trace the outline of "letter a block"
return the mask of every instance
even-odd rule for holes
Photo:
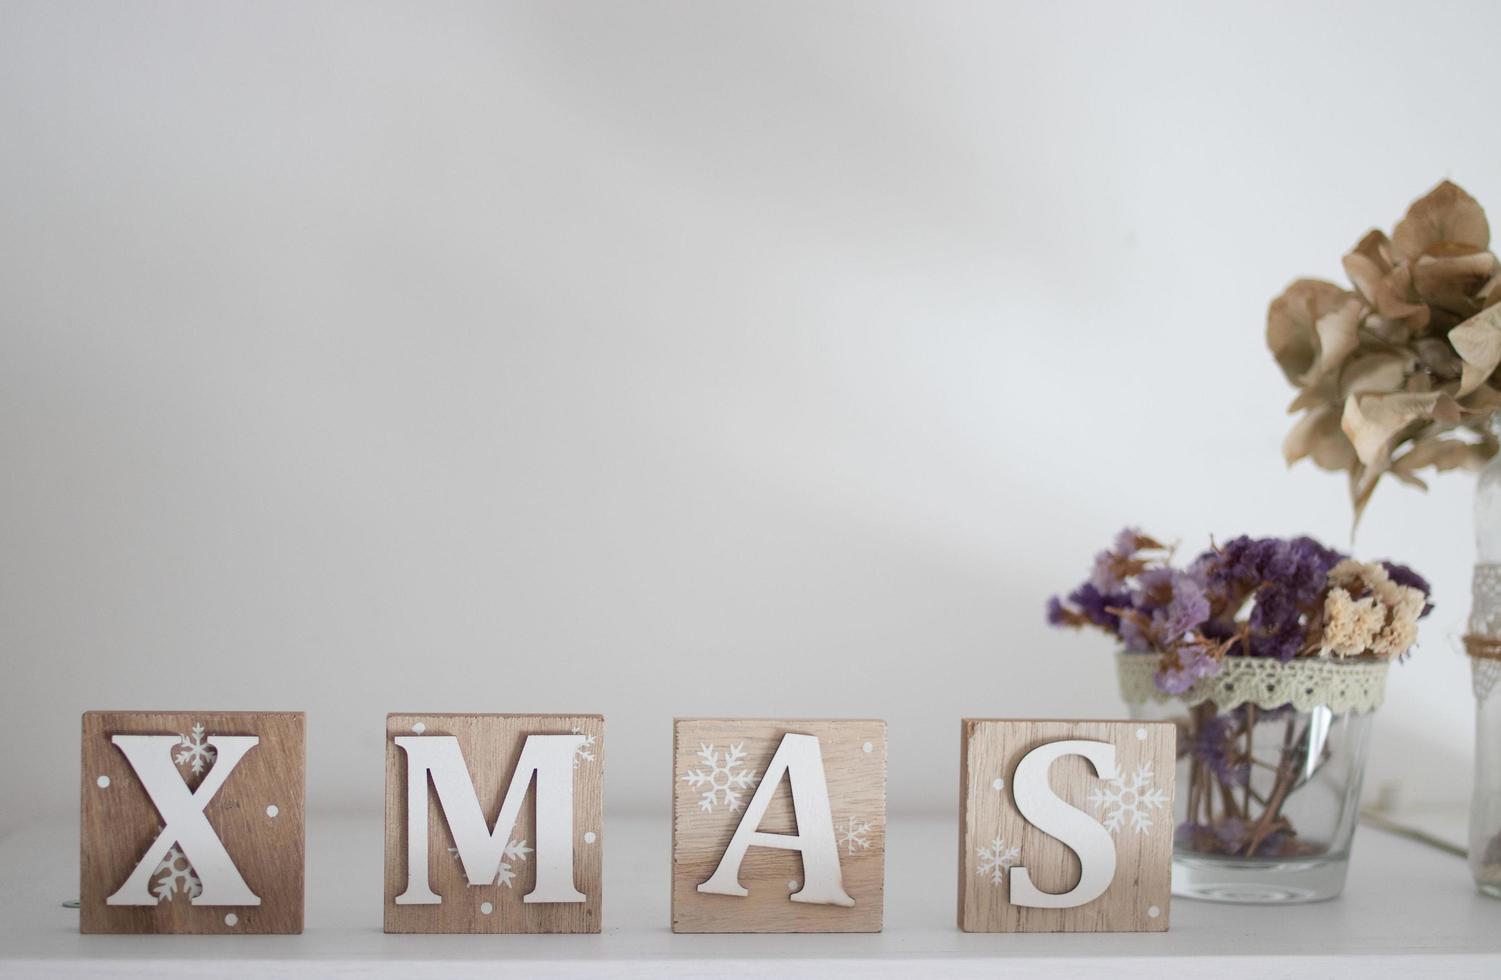
[[[595,715],[390,714],[387,719],[385,838],[385,931],[389,933],[595,933],[600,932],[603,819],[603,716]]]
[[[1174,828],[1173,803],[1176,727],[1170,723],[1087,721],[1020,721],[965,719],[962,724],[960,844],[959,927],[968,932],[1092,932],[1165,931],[1168,927]]]
[[[158,713],[132,712],[88,712],[82,722],[80,931],[86,933],[300,933],[303,929],[305,724],[302,713],[218,712]]]
[[[677,719],[674,734],[674,770],[672,921],[673,932],[879,932],[883,916],[886,765],[885,722],[874,720],[791,720]]]

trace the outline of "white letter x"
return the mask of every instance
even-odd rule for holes
[[[169,735],[113,735],[112,742],[119,747],[136,772],[165,826],[120,889],[106,900],[106,905],[155,906],[159,900],[150,890],[151,879],[174,843],[179,845],[201,883],[201,892],[192,905],[259,906],[260,899],[250,890],[203,811],[242,758],[259,742],[258,736],[212,736],[206,742],[217,750],[215,761],[197,790],[192,792],[171,760],[173,749],[182,743],[180,737]]]

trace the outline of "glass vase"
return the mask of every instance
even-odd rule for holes
[[[1343,890],[1355,830],[1373,712],[1384,690],[1386,663],[1335,664],[1327,661],[1294,661],[1288,664],[1256,658],[1228,658],[1217,677],[1206,679],[1179,697],[1162,694],[1152,683],[1157,657],[1144,654],[1122,654],[1122,687],[1136,719],[1175,721],[1178,726],[1173,894],[1184,897],[1235,903],[1294,903],[1332,899]],[[1136,682],[1127,684],[1127,672],[1135,672]]]
[[[1475,766],[1471,803],[1469,835],[1469,863],[1475,883],[1481,892],[1501,899],[1501,694],[1496,693],[1501,681],[1501,454],[1483,468],[1478,478],[1475,505],[1476,563],[1474,569],[1471,613],[1464,645],[1471,658],[1473,690],[1476,701]]]
[[[1501,661],[1474,656],[1472,663],[1477,701],[1475,761],[1475,780],[1471,804],[1469,843],[1469,865],[1479,892],[1501,899],[1501,696],[1496,695],[1497,680],[1501,678]]]

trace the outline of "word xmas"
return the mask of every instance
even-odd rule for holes
[[[299,713],[176,713],[91,712],[83,718],[81,930],[85,932],[298,933],[303,924],[305,718]],[[391,714],[386,727],[384,923],[387,933],[587,933],[601,931],[604,719],[598,715]],[[873,932],[881,930],[884,898],[886,733],[879,720],[681,719],[674,722],[671,919],[674,932]],[[1168,927],[1175,727],[1165,723],[969,720],[962,726],[959,927],[967,931],[1162,931]]]

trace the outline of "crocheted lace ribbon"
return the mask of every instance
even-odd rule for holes
[[[1501,680],[1501,660],[1491,659],[1471,656],[1472,674],[1472,685],[1475,697],[1479,701],[1484,701],[1490,697]]]
[[[1468,632],[1464,639],[1465,647],[1471,658],[1473,691],[1477,700],[1486,701],[1501,680],[1501,565],[1490,563],[1477,563],[1474,567],[1472,582],[1472,604]]]
[[[1191,706],[1210,700],[1223,712],[1247,703],[1271,710],[1290,703],[1300,712],[1323,706],[1337,712],[1370,712],[1382,704],[1389,663],[1384,661],[1344,663],[1314,658],[1300,658],[1285,663],[1271,658],[1226,657],[1217,676],[1201,679],[1181,696],[1164,693],[1154,683],[1160,656],[1156,654],[1118,652],[1117,659],[1121,695],[1128,704],[1177,701]]]

